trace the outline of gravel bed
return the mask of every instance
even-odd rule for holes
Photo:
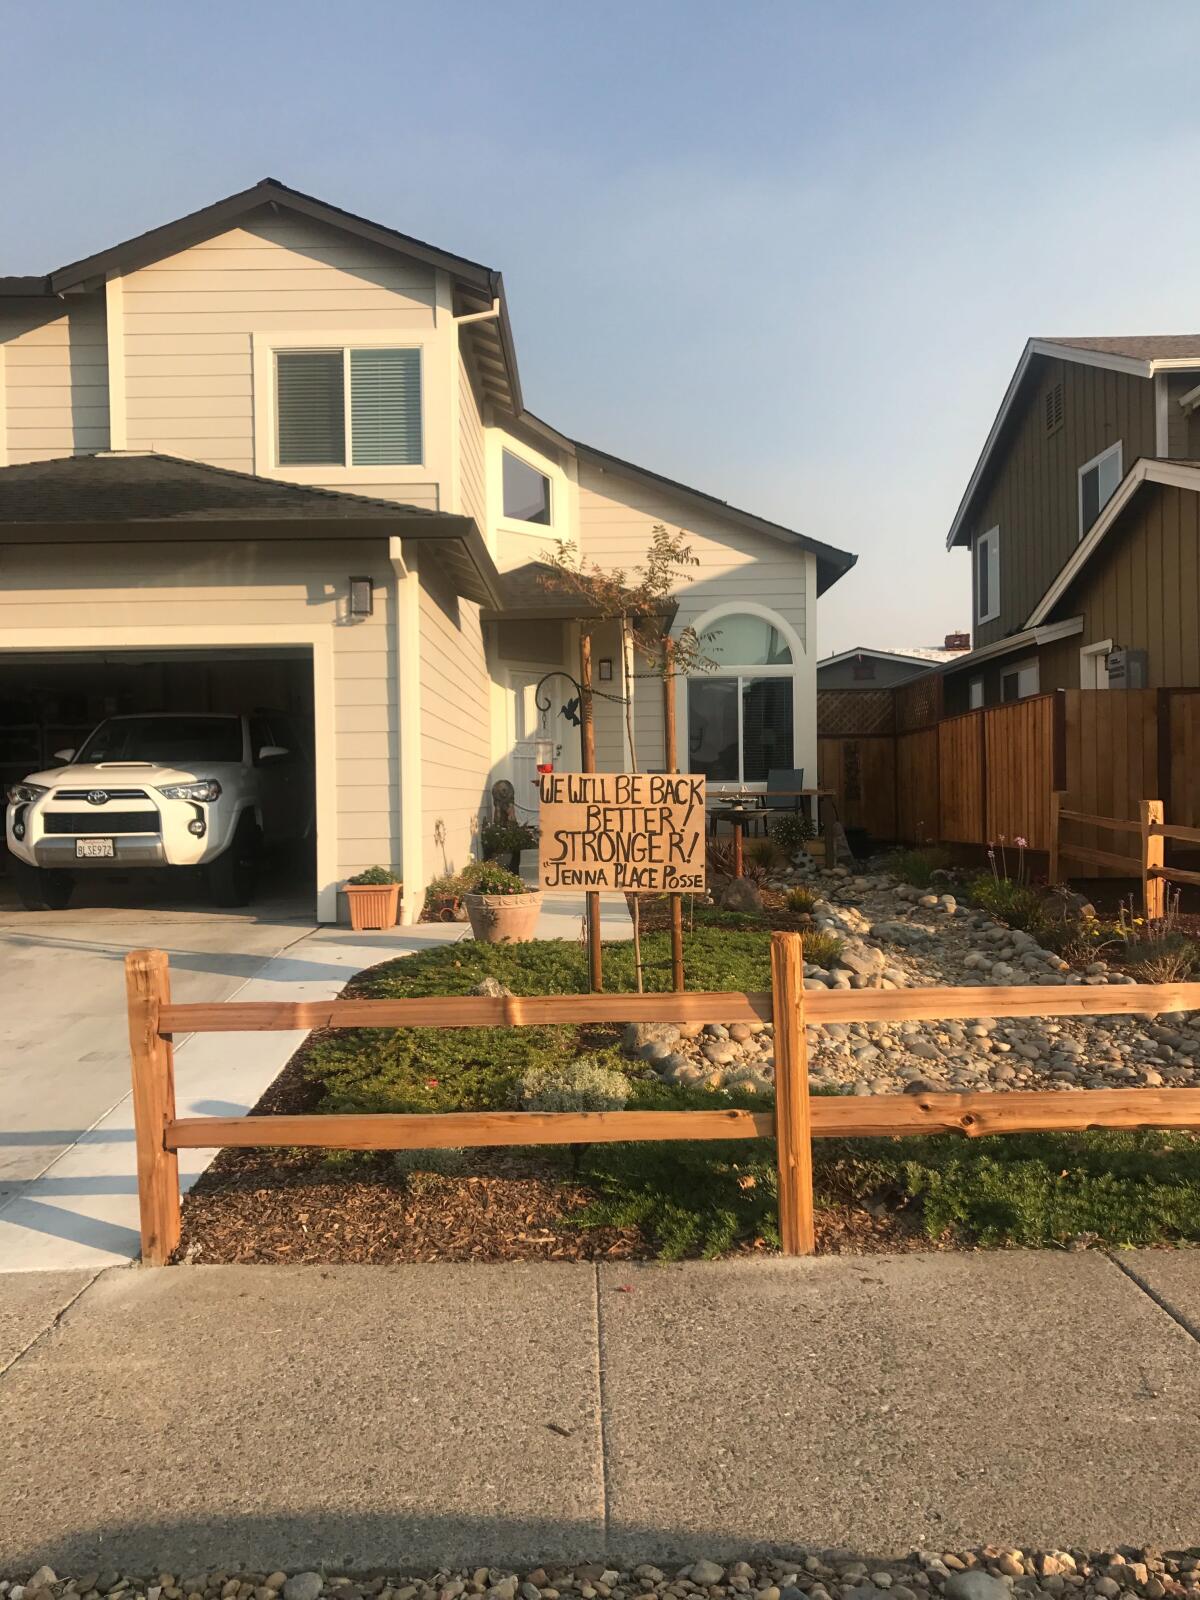
[[[590,1600],[637,1600],[641,1596],[669,1596],[676,1600],[745,1596],[760,1600],[908,1600],[945,1596],[947,1600],[1018,1600],[1040,1596],[1134,1600],[1200,1596],[1200,1546],[1182,1552],[1124,1548],[1092,1553],[1071,1549],[1032,1551],[1001,1545],[956,1552],[915,1551],[901,1558],[860,1555],[846,1550],[790,1551],[786,1556],[724,1563],[702,1558],[676,1570],[645,1563],[621,1567],[599,1563],[548,1566],[521,1573],[486,1566],[421,1574],[379,1573],[367,1577],[336,1573],[222,1570],[133,1576],[98,1570],[61,1577],[47,1566],[30,1575],[0,1580],[3,1600],[60,1600],[67,1595],[93,1600],[322,1600],[454,1600],[477,1596],[485,1600],[558,1600],[567,1594]]]
[[[1162,1022],[1150,1016],[997,1019],[984,1015],[966,1020],[836,1024],[808,1030],[811,1087],[858,1095],[943,1091],[973,1092],[1130,1087],[1200,1087],[1200,1013],[1172,1013]],[[1028,934],[1013,930],[945,893],[924,893],[884,873],[854,874],[843,868],[822,872],[799,870],[771,880],[768,888],[781,891],[802,880],[818,894],[810,925],[842,939],[842,955],[830,970],[806,964],[806,988],[903,988],[929,986],[1031,985],[1053,987],[1068,983],[1105,987],[1134,981],[1099,959],[1076,971]],[[626,1054],[650,1063],[667,1082],[732,1086],[769,1097],[774,1093],[774,1044],[771,1024],[710,1023],[629,1025],[623,1040]]]

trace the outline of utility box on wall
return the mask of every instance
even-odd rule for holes
[[[1106,659],[1109,688],[1142,689],[1148,687],[1148,652],[1144,649],[1118,649],[1109,652]]]

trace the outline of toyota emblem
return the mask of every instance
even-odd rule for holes
[[[109,795],[107,791],[100,789],[95,789],[87,793],[87,799],[88,803],[98,806],[106,804],[109,799]]]

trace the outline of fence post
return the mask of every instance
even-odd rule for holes
[[[1164,836],[1150,832],[1153,825],[1162,825],[1164,818],[1164,806],[1162,800],[1141,800],[1140,808],[1144,914],[1148,922],[1163,917],[1165,909],[1165,882],[1158,873],[1165,863]]]
[[[1060,861],[1059,836],[1060,832],[1060,813],[1065,792],[1053,788],[1050,795],[1049,832],[1049,863],[1048,880],[1051,888],[1059,883]]]
[[[778,1198],[782,1252],[788,1255],[811,1255],[815,1249],[811,1116],[809,1094],[802,941],[798,933],[774,932],[771,941],[772,1001],[776,1070],[776,1126],[778,1177]]]
[[[179,1242],[181,1227],[177,1154],[164,1147],[165,1126],[175,1117],[175,1102],[172,1040],[159,1034],[159,1008],[170,1001],[169,962],[165,952],[153,950],[130,951],[125,960],[139,1204],[143,1263],[155,1266],[165,1265]]]

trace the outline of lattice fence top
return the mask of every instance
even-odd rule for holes
[[[929,672],[895,689],[895,711],[897,731],[905,732],[932,725],[943,716],[943,676],[936,672]]]
[[[832,738],[892,734],[895,730],[895,692],[891,687],[819,689],[817,696],[818,737]]]

